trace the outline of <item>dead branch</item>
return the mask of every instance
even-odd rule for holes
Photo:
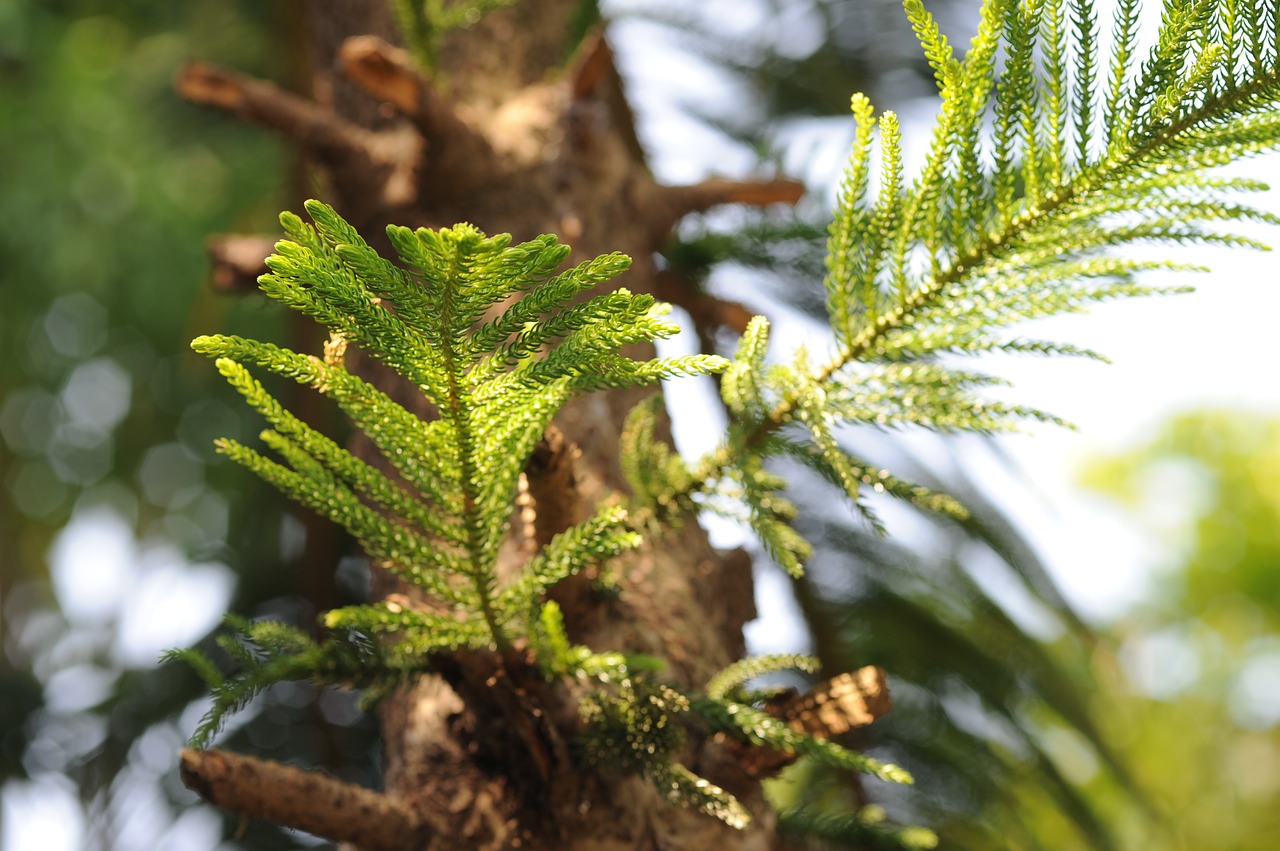
[[[276,130],[328,162],[338,163],[369,150],[371,132],[345,121],[327,109],[309,100],[283,90],[273,84],[200,62],[190,62],[181,70],[175,84],[178,92],[192,102],[215,107],[240,118]]]
[[[467,185],[478,176],[491,172],[493,158],[490,143],[460,116],[452,103],[442,95],[431,79],[424,75],[410,54],[376,36],[364,35],[349,38],[342,43],[338,58],[343,73],[375,98],[391,105],[412,124],[427,145],[422,179],[429,174],[449,174],[450,184]],[[432,189],[438,194],[445,186],[431,179]]]
[[[676,220],[689,213],[702,211],[724,204],[745,204],[750,206],[763,207],[775,204],[795,205],[805,193],[805,185],[798,181],[787,179],[742,182],[720,178],[711,178],[696,184],[685,186],[666,186],[659,189],[673,212]]]
[[[603,28],[596,28],[585,37],[568,63],[568,71],[566,77],[574,101],[583,100],[591,96],[612,67],[613,58],[609,46],[604,37]]]
[[[804,694],[781,702],[772,708],[794,728],[820,738],[830,738],[871,723],[891,710],[892,705],[884,670],[875,666],[867,666],[855,671],[841,674],[820,683]]]
[[[238,234],[217,234],[206,239],[206,253],[211,263],[212,285],[215,291],[233,293],[249,292],[257,289],[257,278],[268,271],[264,259],[274,251],[275,239],[266,236]]]
[[[403,803],[380,793],[335,779],[327,774],[215,749],[205,750],[184,749],[181,756],[181,777],[186,786],[217,807],[247,817],[265,819],[338,842],[349,842],[367,851],[401,851],[426,846],[426,838],[417,818]]]
[[[373,35],[362,35],[346,39],[340,48],[338,59],[343,73],[374,97],[389,104],[415,124],[426,139],[471,132],[456,115],[449,102],[442,97],[430,79],[422,73],[408,52]]]

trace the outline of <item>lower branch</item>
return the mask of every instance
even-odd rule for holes
[[[268,820],[338,842],[349,842],[366,851],[405,851],[427,845],[425,834],[415,815],[402,803],[383,794],[333,778],[322,772],[305,770],[272,761],[258,759],[216,749],[206,750],[184,749],[181,758],[182,782],[214,806],[243,816]]]

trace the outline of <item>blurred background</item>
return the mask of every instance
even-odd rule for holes
[[[1046,324],[1035,333],[1104,351],[1116,364],[1007,360],[978,366],[1014,380],[1016,399],[1063,415],[1081,427],[996,440],[849,432],[857,453],[962,496],[975,511],[966,525],[926,518],[900,506],[876,505],[891,533],[882,538],[833,503],[824,486],[792,470],[804,531],[818,548],[807,579],[794,584],[760,556],[756,573],[762,618],[749,627],[753,650],[817,652],[831,671],[876,662],[891,671],[896,710],[850,743],[912,769],[917,787],[883,790],[800,765],[773,786],[778,802],[795,815],[848,814],[855,847],[909,847],[921,838],[888,825],[924,824],[952,849],[1273,849],[1280,840],[1280,400],[1272,319],[1280,308],[1266,256],[1197,250],[1216,270],[1195,295],[1125,305]],[[225,610],[310,624],[316,611],[360,596],[364,566],[338,537],[211,453],[214,436],[250,437],[259,426],[186,343],[196,334],[224,331],[285,341],[308,332],[259,298],[217,294],[209,284],[203,240],[218,231],[272,232],[277,211],[297,206],[297,162],[268,134],[179,102],[169,82],[182,61],[205,58],[292,86],[305,77],[296,2],[0,0],[0,773],[0,849],[257,849],[315,844],[266,824],[241,825],[198,803],[177,781],[176,753],[204,710],[200,684],[184,669],[155,662],[162,649],[204,641]],[[856,90],[902,115],[908,144],[925,136],[935,107],[930,76],[896,0],[714,0],[701,4],[614,0],[602,8],[654,170],[667,183],[779,170],[809,182],[813,193],[794,213],[725,211],[688,220],[663,261],[686,278],[773,318],[781,350],[820,328],[823,231],[852,133],[847,98]],[[324,768],[371,786],[380,774],[376,730],[346,694],[282,685],[251,706],[222,737],[229,747]],[[708,402],[687,389],[672,395],[681,450],[697,452],[713,440]],[[975,1],[930,2],[954,42],[966,43],[977,15]],[[1264,180],[1280,172],[1273,156],[1239,167]],[[714,527],[724,546],[750,545],[738,529]]]

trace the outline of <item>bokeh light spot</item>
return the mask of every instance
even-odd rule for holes
[[[132,383],[128,373],[111,358],[99,358],[81,364],[74,369],[63,387],[60,398],[67,413],[70,425],[105,434],[115,427],[126,415],[130,406]]]
[[[136,579],[138,554],[131,526],[111,508],[96,507],[77,511],[56,537],[49,556],[54,590],[61,608],[70,618],[93,622],[108,620],[115,616],[124,598],[131,593]]]
[[[139,467],[138,481],[147,500],[160,507],[177,508],[199,496],[203,482],[203,465],[178,443],[166,443],[148,450]]]

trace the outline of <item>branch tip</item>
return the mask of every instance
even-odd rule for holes
[[[449,185],[469,186],[493,171],[492,151],[486,139],[460,116],[455,104],[445,97],[409,52],[374,36],[365,35],[348,38],[339,49],[339,62],[343,73],[373,97],[390,105],[408,121],[427,144],[430,155],[423,164],[428,168],[423,174],[448,175]],[[438,184],[432,187],[438,193],[442,187]]]
[[[592,95],[600,82],[604,79],[612,65],[613,60],[611,50],[604,36],[604,28],[598,26],[585,36],[568,64],[567,76],[573,100],[577,101],[584,100]]]
[[[238,76],[224,69],[201,62],[193,61],[181,67],[175,79],[175,88],[182,97],[194,103],[212,106],[229,111],[237,111],[244,101],[244,89]]]
[[[413,117],[420,114],[422,101],[431,89],[430,82],[407,51],[372,35],[362,35],[346,39],[340,47],[338,58],[343,74],[375,97],[390,104],[407,117]]]

